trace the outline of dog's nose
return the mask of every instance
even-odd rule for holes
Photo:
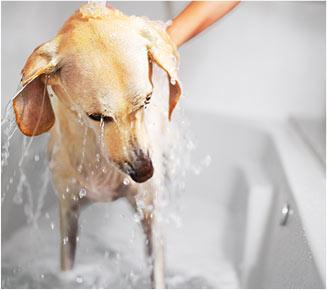
[[[129,174],[130,176],[135,182],[140,183],[144,182],[151,178],[153,175],[154,170],[151,159],[148,157],[143,155],[137,159],[133,164],[132,169]]]

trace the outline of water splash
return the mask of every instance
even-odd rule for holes
[[[27,222],[35,224],[40,215],[49,180],[49,176],[46,157],[39,162],[44,155],[44,147],[46,136],[37,140],[23,136],[17,128],[12,103],[13,99],[11,99],[7,106],[4,117],[2,120],[2,142],[1,146],[2,166],[2,203],[6,203],[6,199],[10,199],[14,204],[22,206],[27,218]],[[39,179],[33,181],[29,180],[33,170],[39,174]],[[33,194],[37,197],[34,201]]]
[[[95,4],[100,6],[104,6],[105,8],[107,1],[94,1],[96,0],[92,1],[93,0],[89,1],[88,0],[88,4]]]
[[[58,270],[58,245],[59,229],[57,205],[58,199],[52,187],[46,149],[49,138],[48,134],[30,138],[23,136],[17,128],[11,105],[8,105],[2,124],[3,131],[2,156],[2,198],[4,221],[3,235],[4,243],[3,285],[7,287],[24,286],[39,288],[49,286],[80,288],[95,287],[99,288],[114,287],[126,288],[143,286],[149,288],[149,272],[141,250],[144,244],[141,228],[141,222],[143,218],[143,210],[147,207],[144,200],[150,192],[143,191],[136,203],[139,211],[131,214],[131,209],[113,211],[112,205],[108,205],[107,210],[101,212],[95,205],[89,208],[89,219],[85,221],[82,214],[80,221],[80,231],[78,241],[77,265],[84,265],[81,269],[77,266],[76,273],[71,277],[63,278]],[[191,152],[197,147],[192,140],[189,124],[183,108],[184,96],[174,112],[173,121],[168,125],[166,138],[160,139],[160,145],[170,149],[164,152],[164,180],[158,186],[156,197],[160,210],[159,221],[163,227],[182,227],[183,223],[180,217],[180,199],[185,189],[185,179],[195,165],[190,158]],[[80,159],[76,167],[79,172],[86,172],[89,165],[86,161],[89,131],[100,132],[98,142],[104,147],[104,122],[101,121],[98,130],[85,126]],[[154,73],[156,93],[152,98],[159,98],[163,100],[168,88],[166,74],[156,67]],[[119,238],[120,228],[107,229],[107,224],[118,217],[127,229],[132,225],[132,229],[124,231],[127,239]],[[100,151],[93,155],[100,172],[106,173],[107,168]],[[107,245],[101,242],[97,232],[111,232],[106,238],[111,242],[112,249],[106,249]],[[67,195],[78,182],[73,177],[66,186]],[[19,217],[20,221],[18,226],[11,224],[16,218],[17,206],[24,215]],[[162,114],[167,117],[168,108],[166,103],[158,106]],[[95,221],[92,228],[98,231],[85,231],[84,226],[94,219]],[[85,197],[87,189],[81,185],[78,192],[79,199]],[[199,170],[210,164],[210,156],[200,164]],[[131,185],[131,179],[127,177],[122,181],[125,186]],[[123,249],[124,241],[129,243],[130,253]],[[78,122],[85,125],[84,116],[80,113]],[[149,124],[150,130],[156,130],[157,124]],[[67,236],[61,242],[67,244]],[[99,224],[104,230],[98,230]],[[21,246],[21,240],[27,241]],[[154,211],[149,206],[147,211]],[[134,261],[141,261],[136,266]],[[140,247],[135,251],[137,243]]]

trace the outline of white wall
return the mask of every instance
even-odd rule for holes
[[[181,48],[181,78],[183,82],[187,106],[233,115],[244,116],[251,118],[283,118],[293,114],[308,117],[325,117],[325,2],[243,2],[237,8],[207,31],[194,39]],[[53,37],[64,21],[79,6],[81,2],[2,2],[2,91],[2,112],[5,104],[14,93],[20,78],[19,73],[27,57],[37,45]],[[185,6],[185,2],[174,2],[169,4],[162,2],[112,2],[111,4],[129,14],[146,15],[153,19],[168,20],[170,10],[174,16]]]
[[[182,61],[181,72],[188,104],[193,107],[216,111],[221,113],[253,117],[283,118],[293,114],[308,117],[325,116],[325,98],[326,94],[325,81],[325,2],[242,2],[237,8],[210,29],[181,48]],[[181,10],[183,3],[174,3],[174,13]]]

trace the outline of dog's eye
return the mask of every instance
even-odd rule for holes
[[[152,91],[151,93],[147,95],[145,100],[144,103],[146,105],[147,105],[151,102],[150,101],[152,95]]]
[[[94,114],[90,114],[88,115],[91,120],[92,118],[92,120],[100,122],[102,118],[102,120],[106,123],[114,121],[113,120],[113,118],[109,116],[105,116],[101,114],[96,114],[96,113]]]

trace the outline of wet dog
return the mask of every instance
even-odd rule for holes
[[[61,269],[65,271],[73,267],[80,209],[91,202],[109,202],[121,197],[126,197],[135,209],[143,211],[142,225],[148,241],[147,245],[148,253],[153,259],[152,275],[154,287],[164,288],[164,255],[160,232],[157,223],[157,205],[156,189],[163,177],[162,149],[159,140],[165,134],[171,114],[179,99],[181,91],[177,74],[178,62],[178,53],[175,46],[163,28],[157,23],[144,18],[123,15],[120,11],[94,4],[85,4],[68,19],[54,39],[37,47],[29,57],[22,71],[21,90],[14,99],[14,107],[17,123],[22,133],[28,136],[36,136],[49,131],[50,135],[48,150],[52,176],[60,201],[61,251]],[[169,95],[166,100],[167,110],[164,116],[158,113],[163,100],[150,100],[153,91],[152,74],[153,65],[157,65],[167,73],[169,84]],[[137,199],[142,199],[143,208],[137,208]],[[148,123],[155,124],[152,131],[147,127]]]

